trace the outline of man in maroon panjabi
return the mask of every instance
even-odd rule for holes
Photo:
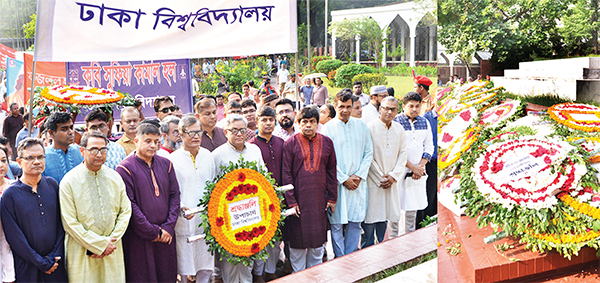
[[[116,170],[121,176],[126,186],[126,190],[132,206],[132,214],[129,226],[123,238],[126,278],[126,282],[175,282],[177,278],[177,259],[174,227],[176,223],[180,207],[180,192],[173,165],[168,159],[155,155],[160,146],[160,133],[158,127],[152,124],[143,122],[138,126],[135,140],[137,147],[135,152],[122,161]]]
[[[321,263],[324,251],[324,244],[327,239],[327,230],[328,222],[327,213],[333,213],[337,199],[337,178],[335,150],[331,139],[316,132],[320,114],[316,107],[304,107],[297,118],[301,131],[288,139],[284,144],[283,154],[282,185],[293,184],[295,189],[285,192],[285,198],[288,206],[295,209],[295,214],[285,218],[284,238],[290,242],[290,260],[295,273]]]

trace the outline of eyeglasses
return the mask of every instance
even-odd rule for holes
[[[203,131],[201,130],[197,130],[199,131],[185,131],[182,133],[186,133],[189,137],[193,137],[192,138],[201,136]]]
[[[280,115],[289,114],[293,112],[293,110],[288,109],[282,110],[276,113]]]
[[[178,130],[174,130],[171,134],[175,137],[178,137],[179,135],[179,131]]]
[[[247,128],[235,129],[237,128],[232,128],[227,130],[229,131],[234,135],[240,134],[238,133],[245,134],[247,132]]]
[[[170,107],[166,107],[162,109],[159,110],[159,112],[161,112],[165,114],[169,112],[174,112],[178,109],[177,108],[176,106],[172,106]]]
[[[95,148],[89,149],[85,148],[85,150],[89,151],[91,155],[98,155],[96,154],[101,153],[103,155],[107,153],[108,149],[107,147],[102,147],[104,148]]]
[[[391,107],[387,107],[381,106],[381,109],[384,111],[390,111],[395,113],[398,112],[398,108],[394,107],[390,108]]]
[[[41,155],[37,156],[33,156],[19,157],[22,159],[27,161],[32,162],[36,160],[42,161],[47,157],[44,155]]]
[[[93,125],[89,127],[91,131],[92,130],[95,131],[105,129],[107,125],[104,123],[103,123],[99,125]]]

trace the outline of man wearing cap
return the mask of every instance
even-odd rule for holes
[[[385,85],[379,85],[375,86],[372,86],[370,90],[370,101],[367,105],[363,107],[362,120],[367,124],[371,121],[378,119],[380,114],[378,110],[383,99],[388,96],[387,89]]]
[[[431,177],[427,179],[426,189],[427,193],[428,205],[424,210],[420,210],[417,212],[416,221],[417,225],[428,216],[432,216],[437,214],[437,112],[434,110],[435,104],[433,97],[429,93],[429,86],[432,85],[432,81],[428,78],[424,76],[418,76],[414,78],[415,83],[414,87],[414,91],[420,95],[422,99],[422,104],[420,114],[422,116],[429,121],[431,127],[434,149],[432,156],[428,163],[426,165],[426,174]]]
[[[421,112],[418,114],[422,115],[432,110],[435,105],[432,97],[429,93],[429,88],[433,82],[428,78],[424,76],[416,76],[414,79],[414,91],[418,93],[422,99]]]

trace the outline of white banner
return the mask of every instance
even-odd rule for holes
[[[65,61],[69,62],[92,61],[135,60],[191,58],[237,56],[297,52],[297,21],[295,0],[231,0],[209,1],[187,0],[168,1],[160,0],[38,0],[38,10],[36,28],[35,61]]]
[[[228,204],[228,210],[230,218],[231,224],[231,230],[235,230],[239,228],[247,226],[258,223],[262,220],[260,209],[259,198],[257,197],[254,197]]]

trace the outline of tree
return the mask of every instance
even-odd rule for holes
[[[560,57],[566,55],[563,41],[559,31],[558,24],[572,0],[559,0],[555,1],[543,0],[438,0],[438,20],[440,28],[438,32],[438,40],[452,53],[460,53],[459,58],[468,63],[476,51],[489,50],[493,54],[491,60],[492,65],[495,69],[518,68],[518,62],[532,60],[540,57],[545,58]]]
[[[362,17],[364,18],[346,19],[341,21],[331,22],[328,32],[343,40],[354,40],[357,35],[359,35],[361,42],[365,44],[369,50],[374,52],[374,58],[377,63],[377,68],[379,68],[383,59],[382,49],[385,43],[385,36],[388,31],[387,27],[382,29],[376,21],[369,17]],[[360,54],[356,55],[360,57]]]
[[[562,20],[563,26],[559,29],[564,38],[566,48],[570,55],[585,55],[590,53],[599,54],[598,37],[598,32],[600,28],[600,24],[598,21],[598,16],[600,8],[598,0],[577,0],[575,5],[570,6]]]
[[[31,38],[35,37],[36,21],[36,14],[35,12],[32,16],[31,14],[31,21],[23,25],[23,31],[25,35],[26,38]]]

